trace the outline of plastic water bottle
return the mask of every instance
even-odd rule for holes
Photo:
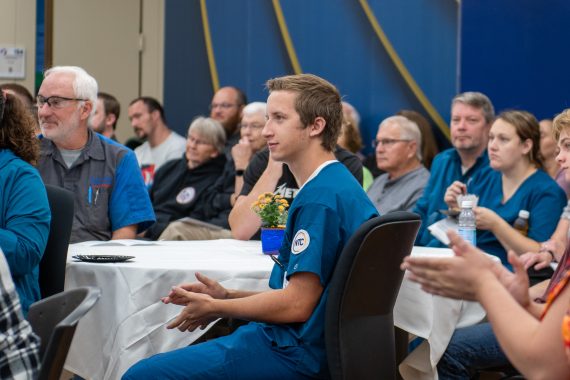
[[[518,216],[513,225],[513,228],[518,231],[524,236],[528,236],[529,220],[530,213],[526,210],[520,210]]]
[[[458,218],[458,225],[459,223],[458,233],[464,240],[470,243],[474,246],[476,246],[476,221],[475,216],[473,210],[473,201],[469,200],[463,200],[461,206],[461,211]]]

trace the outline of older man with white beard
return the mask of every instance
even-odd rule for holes
[[[120,144],[96,134],[87,125],[93,113],[97,97],[97,81],[80,67],[60,66],[47,70],[37,96],[38,116],[42,133],[40,145],[41,150],[38,168],[44,183],[68,189],[74,194],[75,211],[70,242],[72,243],[90,240],[134,239],[137,233],[146,230],[155,220],[148,193],[143,182],[134,153]]]

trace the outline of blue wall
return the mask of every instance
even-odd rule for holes
[[[302,70],[322,76],[336,84],[343,96],[358,109],[363,119],[361,126],[365,142],[372,139],[381,120],[403,108],[415,109],[427,115],[396,69],[374,32],[358,1],[334,0],[281,0],[283,12]],[[458,89],[457,76],[458,6],[456,0],[370,0],[369,4],[376,18],[415,80],[445,121],[449,119],[449,102]],[[243,89],[247,93],[249,101],[266,100],[263,82],[272,77],[293,73],[271,2],[267,0],[212,0],[206,2],[215,57],[221,86],[234,85]],[[167,0],[166,7],[164,103],[171,127],[183,133],[194,116],[208,113],[208,105],[213,92],[206,54],[199,0]]]
[[[564,109],[570,107],[570,71],[568,67],[570,60],[570,30],[568,23],[570,12],[570,2],[563,0],[538,1],[534,0],[462,0],[462,20],[461,87],[463,91],[476,90],[486,93],[493,102],[497,111],[510,108],[525,109],[535,114],[539,119],[550,118]]]

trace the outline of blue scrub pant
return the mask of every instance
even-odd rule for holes
[[[299,347],[277,347],[267,338],[259,325],[254,322],[237,329],[233,334],[196,345],[157,355],[139,362],[129,369],[123,376],[122,380],[159,379],[214,379],[275,380],[312,379],[295,371],[296,364],[301,360],[304,350]]]

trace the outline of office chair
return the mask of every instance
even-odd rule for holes
[[[404,273],[399,267],[404,257],[410,254],[421,222],[418,215],[407,212],[394,212],[367,221],[355,232],[343,250],[337,263],[330,283],[325,315],[325,340],[328,363],[331,379],[395,379],[399,376],[397,370],[397,360],[403,359],[401,352],[407,343],[407,334],[397,333],[398,338],[403,342],[396,342],[393,318],[393,310]]]
[[[73,193],[65,189],[56,186],[46,185],[46,188],[51,214],[50,230],[45,251],[39,265],[39,281],[41,297],[45,298],[63,291],[68,248],[72,226],[74,213],[74,202]]]
[[[27,319],[30,323],[34,332],[41,338],[40,355],[41,365],[38,380],[59,380],[75,331],[78,322],[97,302],[101,293],[99,288],[93,287],[83,287],[66,291],[36,302],[30,306]]]

